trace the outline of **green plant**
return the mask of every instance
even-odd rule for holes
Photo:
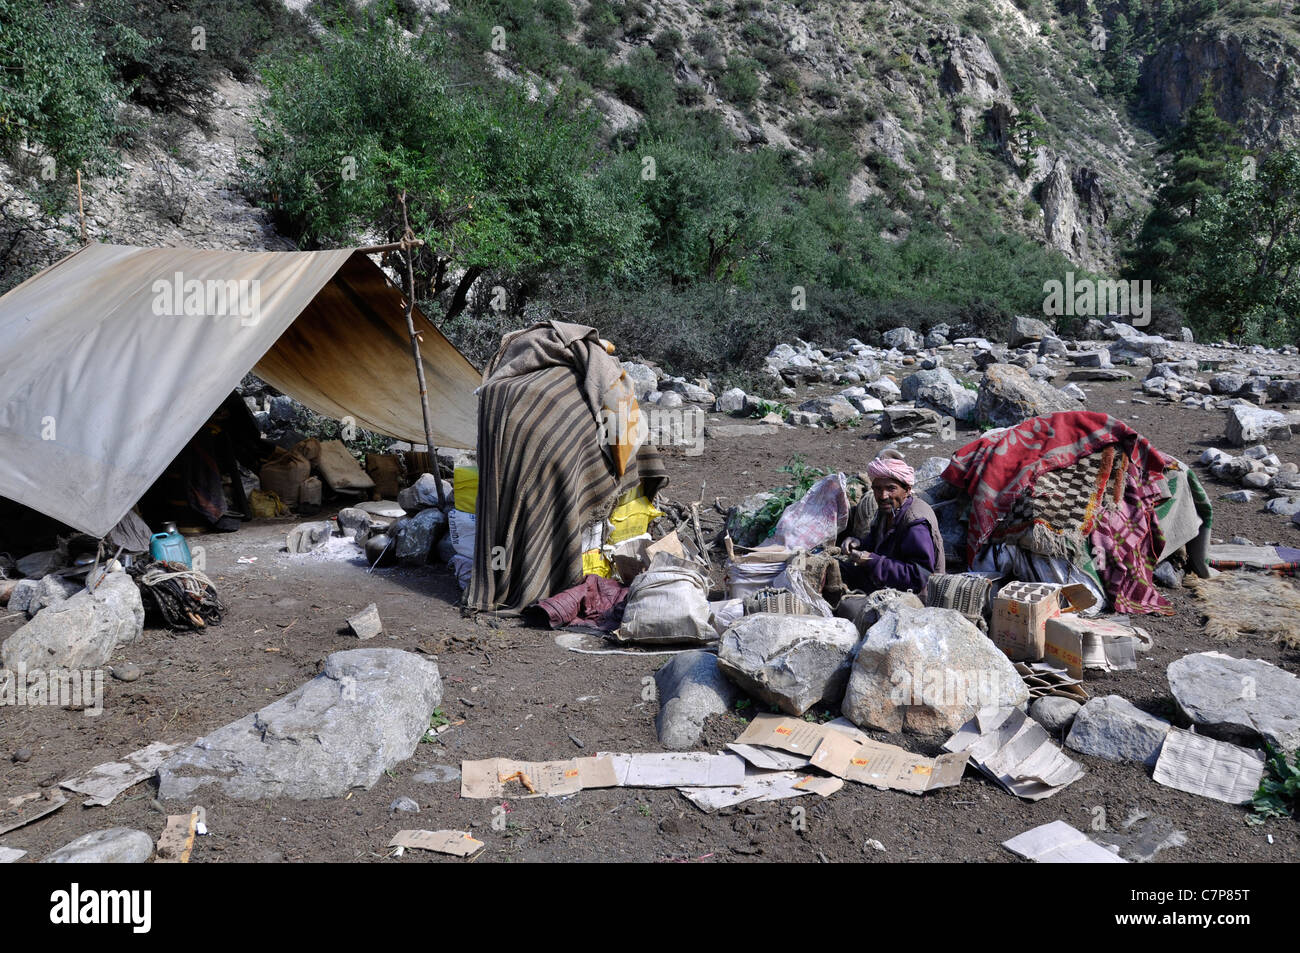
[[[405,231],[399,196],[407,196],[411,229],[425,244],[414,253],[416,287],[426,289],[448,320],[463,310],[478,278],[494,268],[522,273],[585,262],[596,271],[643,254],[634,199],[597,188],[591,173],[599,145],[597,117],[561,95],[531,101],[522,85],[491,81],[466,85],[450,82],[458,59],[443,39],[428,32],[412,39],[387,20],[377,19],[360,27],[343,26],[321,39],[321,48],[264,69],[269,94],[257,128],[258,158],[247,172],[249,190],[273,210],[281,227],[303,247],[347,245],[376,232],[395,242]]]
[[[435,708],[431,714],[428,728],[420,740],[426,742],[430,742],[434,741],[437,735],[437,729],[449,724],[450,720],[440,708]]]
[[[649,817],[651,814],[651,809],[649,805],[645,803],[640,803],[637,808],[638,814],[644,817]]]
[[[754,418],[762,418],[774,413],[784,418],[789,409],[785,405],[777,402],[771,402],[764,399],[757,400],[755,409],[751,412],[750,416]]]
[[[755,526],[766,527],[766,535],[770,536],[785,509],[790,505],[803,497],[819,479],[827,475],[823,469],[808,466],[802,455],[797,454],[778,469],[794,478],[792,483],[775,491],[773,498],[769,500],[756,513],[753,521]]]
[[[1300,807],[1300,748],[1293,753],[1292,761],[1288,763],[1285,752],[1268,745],[1269,758],[1266,763],[1266,772],[1252,800],[1253,815],[1246,817],[1247,824],[1261,824],[1270,818],[1296,818],[1300,816],[1297,812]]]
[[[111,146],[116,110],[126,91],[105,63],[90,14],[69,6],[45,4],[39,0],[0,0],[0,129],[0,146],[10,163],[15,163],[18,182],[28,194],[41,200],[51,212],[79,167],[88,175],[112,171],[118,166]],[[39,156],[26,163],[22,145],[39,146]]]

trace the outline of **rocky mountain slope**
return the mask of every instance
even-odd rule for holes
[[[1300,44],[1291,5],[1238,3],[1165,28],[1155,26],[1155,4],[987,0],[941,4],[934,1],[778,0],[556,0],[571,6],[570,27],[550,42],[576,48],[612,67],[643,62],[650,52],[671,62],[677,102],[719,114],[744,149],[788,150],[802,159],[847,166],[850,198],[893,211],[891,235],[902,235],[919,219],[938,223],[955,236],[1010,229],[1059,249],[1081,268],[1109,271],[1145,212],[1159,174],[1154,133],[1174,123],[1208,80],[1215,83],[1221,114],[1239,124],[1250,145],[1258,147],[1297,133],[1300,87],[1294,71]],[[123,154],[123,177],[87,183],[87,232],[90,238],[140,244],[177,243],[249,248],[285,247],[263,214],[238,191],[238,164],[245,158],[259,85],[228,80],[220,86],[212,130],[204,135],[176,115],[143,115],[148,134]],[[9,286],[78,244],[75,204],[54,217],[31,202],[12,183],[12,164],[0,164],[0,206],[4,211],[0,288]],[[520,77],[539,90],[564,82],[587,91],[611,138],[643,118],[636,89],[604,77],[587,85],[581,68],[526,56],[505,30],[482,54],[499,75]],[[1151,20],[1133,52],[1140,78],[1131,101],[1111,87],[1104,48],[1124,10]],[[489,28],[511,4],[487,0],[430,0],[412,4],[412,24],[455,31],[471,22]]]

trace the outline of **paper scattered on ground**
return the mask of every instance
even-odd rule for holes
[[[914,754],[900,747],[872,741],[861,742],[847,734],[832,730],[825,735],[810,760],[811,765],[838,777],[879,788],[919,793],[959,784],[968,759],[965,753],[945,754],[936,759]]]
[[[1090,840],[1082,833],[1064,821],[1058,820],[1032,829],[1003,842],[1002,846],[1022,857],[1040,863],[1128,863],[1124,859]]]
[[[720,809],[751,801],[770,801],[815,794],[825,797],[838,791],[844,784],[842,779],[791,771],[763,772],[749,773],[740,785],[729,787],[683,787],[679,789],[680,793],[696,806],[707,813]]]
[[[152,775],[169,754],[181,746],[156,742],[129,754],[119,762],[108,762],[96,766],[83,775],[63,780],[58,786],[76,793],[88,795],[85,806],[106,806],[128,788]]]
[[[874,786],[918,793],[959,783],[966,760],[965,755],[950,755],[935,759],[915,755],[899,747],[878,743],[843,718],[827,724],[819,724],[780,715],[760,714],[753,720],[736,740],[735,745],[773,748],[807,757],[810,765],[838,777]]]
[[[6,798],[0,805],[0,835],[24,826],[58,809],[68,802],[68,798],[58,789],[48,789],[44,792],[31,792],[27,794]]]
[[[596,757],[547,762],[524,762],[501,758],[461,762],[461,797],[481,799],[506,797],[523,798],[569,795],[587,788],[618,786],[612,760],[606,757]]]
[[[1085,775],[1083,768],[1067,756],[1051,739],[1044,728],[1017,708],[990,708],[982,709],[943,745],[946,751],[968,753],[973,763],[1012,794],[1030,800],[1045,799]]]
[[[484,843],[474,838],[467,832],[451,830],[430,831],[426,830],[401,830],[393,837],[388,846],[396,848],[398,857],[406,848],[428,850],[463,857],[471,855],[483,847]]]
[[[1251,801],[1261,782],[1266,756],[1261,752],[1216,740],[1174,727],[1167,734],[1153,773],[1154,780],[1172,788],[1234,804],[1243,804]]]
[[[1080,678],[1069,674],[1067,669],[1050,662],[1014,662],[1014,667],[1025,683],[1032,699],[1050,695],[1066,697],[1084,704],[1090,697]]]
[[[755,768],[772,771],[787,771],[805,767],[809,764],[809,759],[802,756],[768,748],[738,743],[729,743],[727,748],[742,757]]]
[[[11,863],[26,855],[26,851],[8,847],[0,846],[0,864]]]
[[[842,718],[826,724],[818,724],[786,716],[764,713],[756,716],[736,740],[736,744],[773,748],[810,758],[825,737],[832,732],[844,733],[859,741],[871,741],[870,737]]]
[[[613,763],[615,776],[619,787],[660,788],[739,786],[745,781],[745,760],[736,754],[678,753],[656,753],[634,754],[598,752],[597,757],[608,757]]]

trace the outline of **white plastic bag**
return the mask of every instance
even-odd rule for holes
[[[452,509],[448,514],[449,523],[448,534],[457,554],[473,560],[475,553],[476,515],[459,510]]]
[[[810,550],[835,543],[839,533],[847,527],[850,508],[847,493],[846,479],[843,473],[833,473],[814,484],[802,499],[786,508],[777,524],[772,538],[775,543],[789,549]]]
[[[724,566],[724,583],[728,599],[741,599],[762,589],[773,586],[773,581],[783,570],[786,563],[797,553],[778,546],[766,546],[741,554],[737,554],[729,536],[726,541],[728,558]]]

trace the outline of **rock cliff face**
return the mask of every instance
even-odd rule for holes
[[[936,0],[816,0],[610,0],[617,9],[635,8],[635,28],[619,29],[607,45],[609,68],[625,64],[650,44],[669,61],[679,100],[718,114],[742,148],[787,150],[803,160],[817,158],[833,130],[837,149],[852,152],[849,199],[891,209],[901,235],[919,215],[961,235],[960,220],[986,230],[1015,230],[1060,250],[1080,268],[1113,270],[1120,240],[1114,229],[1134,229],[1144,213],[1158,177],[1155,130],[1144,129],[1120,98],[1099,88],[1088,24],[1095,8],[1112,20],[1119,5],[1047,2],[1022,10],[1015,0],[941,3]],[[259,248],[287,247],[266,216],[239,193],[237,165],[251,140],[249,124],[261,87],[229,80],[219,89],[214,132],[205,137],[175,117],[142,117],[150,135],[122,157],[127,175],[113,182],[87,183],[87,230],[92,239],[130,243]],[[1231,19],[1225,13],[1157,39],[1141,63],[1139,98],[1164,127],[1176,123],[1207,81],[1215,82],[1221,115],[1239,123],[1253,147],[1300,135],[1300,35],[1294,23],[1259,14]],[[10,166],[0,163],[0,291],[78,244],[75,204],[61,216],[44,214],[11,185]],[[589,97],[611,137],[642,120],[642,112],[611,84],[595,84]],[[483,53],[499,75],[517,77],[539,94],[570,74],[542,77],[523,68],[507,50]],[[455,0],[419,0],[419,15],[435,27],[461,7]],[[589,0],[570,0],[577,18],[567,41],[580,46]],[[733,67],[752,71],[753,84],[743,96],[724,78]],[[676,37],[665,52],[662,37]]]
[[[1069,161],[1063,156],[1057,158],[1041,187],[1040,200],[1044,218],[1044,237],[1048,244],[1062,251],[1073,261],[1087,268],[1104,270],[1113,258],[1114,244],[1106,227],[1109,216],[1109,205],[1097,172],[1087,168],[1071,170]]]
[[[1300,45],[1294,32],[1272,27],[1260,27],[1238,31],[1220,26],[1168,41],[1144,62],[1141,79],[1143,99],[1164,125],[1175,125],[1200,94],[1205,82],[1214,82],[1218,112],[1223,118],[1238,124],[1250,145],[1266,145],[1279,139],[1300,137]]]

